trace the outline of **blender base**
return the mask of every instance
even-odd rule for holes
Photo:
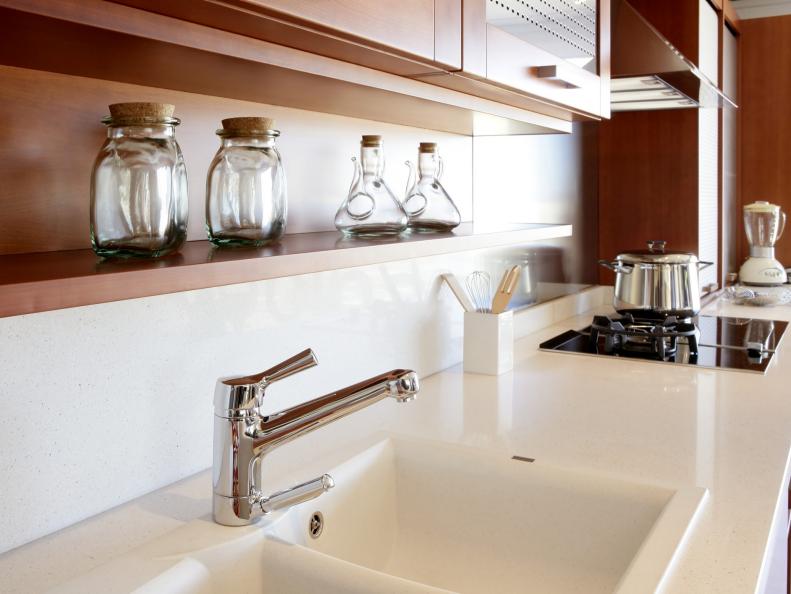
[[[742,265],[739,272],[739,281],[743,284],[761,286],[772,286],[781,285],[787,282],[788,278],[784,267],[775,258],[758,257],[750,256]]]

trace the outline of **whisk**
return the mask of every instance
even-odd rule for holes
[[[471,298],[476,311],[480,313],[489,313],[491,310],[492,297],[491,286],[491,279],[489,273],[482,271],[473,271],[466,279],[465,283],[469,294]]]

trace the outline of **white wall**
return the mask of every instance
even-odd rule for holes
[[[562,263],[553,265],[554,269],[543,273],[545,280],[580,283],[597,281],[595,258],[597,251],[598,216],[597,183],[598,169],[596,124],[576,124],[573,134],[499,137],[477,137],[473,139],[473,175],[474,220],[482,222],[524,222],[571,223],[574,228],[573,237],[548,243],[562,254]]]

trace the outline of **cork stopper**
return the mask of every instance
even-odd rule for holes
[[[382,135],[363,135],[362,138],[361,145],[364,147],[378,147],[382,146]]]
[[[431,142],[421,142],[419,145],[419,153],[437,153],[437,143]]]
[[[222,126],[224,132],[243,135],[248,134],[259,134],[271,131],[274,131],[275,121],[271,118],[255,116],[248,116],[244,117],[239,117],[227,118],[222,120]]]
[[[127,102],[125,103],[118,103],[109,105],[110,114],[113,119],[119,120],[132,121],[139,120],[143,121],[172,119],[175,107],[171,104],[147,102]]]

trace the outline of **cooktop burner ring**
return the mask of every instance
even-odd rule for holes
[[[634,318],[634,316],[628,314],[621,317],[614,318],[602,315],[595,316],[590,328],[590,352],[598,352],[600,336],[604,336],[604,353],[608,355],[619,354],[639,356],[664,360],[675,357],[679,352],[678,346],[680,337],[688,346],[687,356],[693,363],[698,354],[697,328],[690,320],[671,317],[660,320]]]

